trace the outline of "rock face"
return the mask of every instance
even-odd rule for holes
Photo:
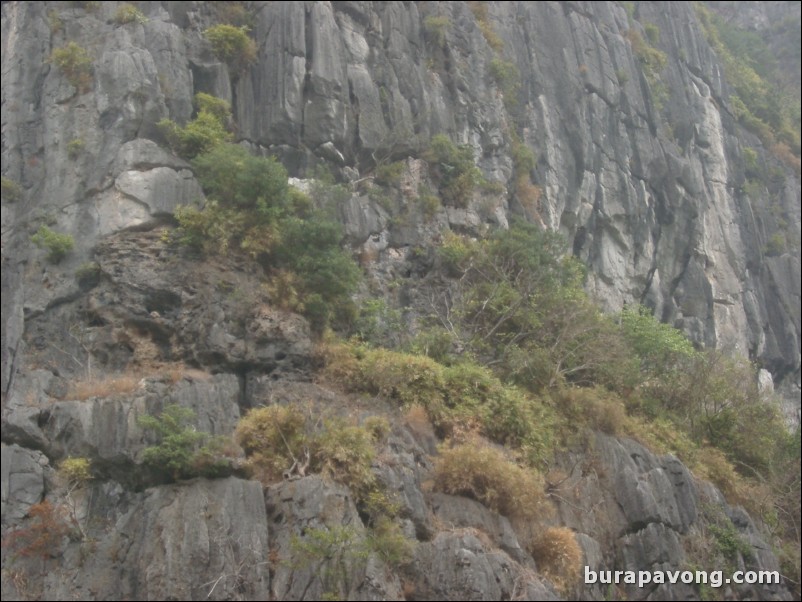
[[[267,487],[235,476],[155,486],[142,457],[151,440],[136,418],[174,404],[193,409],[195,430],[228,436],[244,409],[299,400],[323,407],[347,407],[351,401],[313,381],[316,359],[307,320],[271,306],[253,265],[234,258],[200,259],[166,240],[175,207],[203,199],[191,165],[170,153],[156,124],[165,117],[183,124],[193,116],[193,94],[203,91],[231,102],[237,140],[255,152],[274,154],[299,178],[326,164],[354,188],[337,206],[348,242],[377,281],[413,279],[426,269],[427,250],[447,229],[476,236],[520,217],[562,232],[589,270],[588,291],[610,310],[642,302],[701,344],[748,355],[770,372],[778,389],[798,404],[800,385],[800,253],[798,243],[771,249],[772,235],[800,240],[800,175],[783,167],[734,117],[730,90],[690,3],[638,2],[631,17],[621,2],[483,3],[485,15],[463,2],[247,2],[258,59],[241,72],[216,59],[202,31],[220,21],[220,2],[138,2],[144,18],[120,24],[118,3],[3,2],[2,9],[2,373],[2,523],[5,537],[31,527],[30,509],[44,500],[66,514],[42,558],[3,556],[2,599],[319,599],[325,595],[364,599],[558,599],[560,595],[602,600],[611,592],[597,584],[559,592],[527,550],[528,531],[474,501],[431,492],[427,486],[437,439],[396,424],[372,470],[399,506],[400,529],[417,544],[403,567],[368,547],[370,523],[347,488],[314,474]],[[557,458],[566,478],[550,494],[557,510],[555,523],[573,528],[588,566],[595,570],[679,569],[699,560],[694,547],[712,526],[724,524],[749,545],[732,556],[733,567],[777,571],[777,561],[751,519],[672,456],[657,456],[633,441],[597,435],[593,447]],[[425,189],[434,185],[421,155],[438,132],[470,147],[485,177],[497,186],[459,206],[424,208]],[[645,37],[644,24],[658,28],[657,47],[669,57],[656,86],[633,48],[631,31]],[[404,160],[397,199],[377,199],[359,186],[379,165]],[[71,41],[87,50],[92,76],[77,85],[49,57]],[[73,236],[76,248],[56,265],[29,238],[42,225]],[[533,202],[521,203],[514,194],[516,143],[535,153]],[[54,467],[70,455],[92,458],[95,479],[78,489],[60,482]],[[686,584],[622,591],[628,599],[690,599],[700,593]],[[791,599],[782,585],[722,589],[726,598]],[[745,148],[775,175],[766,185],[747,186]],[[788,13],[779,3],[746,3],[761,24]],[[325,553],[303,546],[325,531],[348,538]],[[6,177],[21,188],[18,200],[6,194]]]

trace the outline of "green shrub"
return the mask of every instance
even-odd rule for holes
[[[465,496],[477,500],[493,510],[510,518],[528,521],[541,519],[549,513],[550,506],[545,494],[541,477],[532,469],[525,469],[508,460],[500,450],[474,442],[442,450],[440,456],[436,458],[433,476],[435,489],[448,494]]]
[[[253,476],[265,484],[275,483],[281,480],[284,472],[291,468],[294,462],[303,461],[310,442],[305,432],[306,418],[298,408],[290,406],[272,405],[266,407],[254,409],[239,421],[235,435],[237,441],[248,457],[247,464]]]
[[[489,69],[491,75],[496,83],[504,94],[505,103],[508,104],[515,101],[515,96],[520,88],[520,74],[518,69],[514,63],[505,60],[495,56],[490,62]]]
[[[146,447],[143,453],[143,461],[152,467],[156,472],[165,474],[176,480],[192,478],[197,476],[214,477],[227,476],[231,471],[230,461],[224,456],[226,444],[219,438],[211,438],[208,433],[198,432],[192,424],[195,414],[193,410],[174,404],[166,405],[159,416],[143,415],[138,417],[137,422],[144,430],[153,432],[160,441],[157,445]]]
[[[447,16],[438,16],[430,15],[425,18],[423,24],[425,37],[430,43],[439,48],[444,46],[446,39],[446,34],[451,24]]]
[[[489,46],[496,52],[501,52],[503,49],[503,42],[494,30],[490,22],[486,1],[470,0],[467,4],[477,21],[477,25]]]
[[[787,251],[788,246],[784,235],[780,232],[776,232],[770,236],[765,248],[765,254],[770,257],[778,256],[781,255]]]
[[[210,41],[215,56],[224,62],[234,71],[240,71],[246,68],[256,60],[257,50],[256,44],[248,35],[247,27],[236,27],[232,25],[221,24],[209,28],[204,31],[205,37]]]
[[[50,61],[60,69],[70,83],[80,91],[84,91],[88,88],[91,81],[92,65],[92,61],[86,49],[71,41],[66,46],[54,50],[51,55]]]
[[[375,179],[376,183],[386,186],[390,186],[395,187],[399,185],[404,170],[405,164],[403,161],[398,161],[386,164],[382,164],[376,167],[375,174]]]
[[[4,176],[2,178],[2,200],[9,203],[14,203],[20,201],[23,193],[22,188],[18,183],[11,179]]]
[[[226,126],[213,114],[202,110],[197,116],[183,127],[168,119],[162,119],[157,125],[165,136],[173,151],[179,156],[191,159],[201,154],[209,152],[232,139],[231,133],[227,131]]]
[[[147,19],[143,13],[136,7],[131,4],[124,3],[120,5],[115,13],[113,20],[116,24],[121,25],[136,22],[134,23],[142,24],[146,23]]]
[[[467,206],[475,189],[482,183],[483,179],[480,171],[474,164],[473,153],[470,146],[456,146],[446,135],[438,134],[432,138],[429,149],[424,153],[424,159],[429,163],[433,175],[438,183],[441,197],[446,203],[461,207]]]
[[[222,99],[203,92],[198,92],[194,98],[194,104],[198,113],[204,112],[212,114],[221,124],[225,125],[231,118],[231,108],[230,103]]]
[[[412,559],[415,542],[406,537],[398,524],[387,517],[381,516],[369,531],[367,543],[370,551],[378,555],[383,562],[390,567],[395,568],[401,567],[409,563]]]
[[[83,151],[85,147],[85,141],[79,137],[68,142],[67,147],[67,153],[69,158],[73,160],[80,156]]]
[[[86,287],[93,286],[99,282],[101,271],[101,266],[96,262],[88,262],[80,265],[77,269],[75,275],[79,284]]]
[[[47,259],[54,264],[60,262],[74,247],[74,238],[68,234],[60,234],[52,230],[43,224],[32,237],[31,240],[37,247],[46,249],[48,252]]]
[[[238,145],[217,144],[210,151],[196,157],[193,164],[209,201],[203,209],[187,206],[176,210],[180,241],[208,252],[241,251],[262,262],[270,277],[268,286],[272,303],[289,310],[304,313],[318,333],[334,319],[351,320],[353,304],[350,298],[361,276],[358,266],[340,246],[342,231],[339,224],[327,218],[323,210],[316,210],[308,197],[298,191],[289,188],[286,170],[272,158],[255,157]]]
[[[67,484],[71,488],[79,487],[85,484],[92,479],[91,466],[91,461],[87,458],[78,458],[68,457],[60,462],[58,468],[58,474]]]

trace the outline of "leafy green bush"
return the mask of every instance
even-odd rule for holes
[[[469,497],[482,503],[491,509],[511,518],[529,521],[541,519],[548,514],[551,508],[544,491],[542,478],[532,469],[525,469],[508,460],[502,452],[492,447],[480,445],[477,441],[442,450],[440,456],[436,458],[433,476],[435,489],[449,494]]]
[[[144,430],[153,432],[159,439],[158,445],[146,447],[143,453],[143,460],[157,472],[166,474],[174,480],[186,479],[198,476],[213,477],[226,476],[231,473],[231,463],[225,456],[225,442],[220,438],[211,438],[208,433],[200,432],[191,424],[195,417],[194,411],[176,404],[166,405],[159,416],[143,415],[138,417],[137,422]]]
[[[424,159],[429,163],[433,176],[438,182],[440,194],[444,201],[449,204],[461,207],[467,206],[475,189],[482,183],[483,179],[480,170],[474,165],[473,152],[470,146],[456,146],[446,135],[438,134],[432,138],[429,149],[424,153]]]
[[[667,372],[673,372],[673,368],[685,360],[692,360],[698,355],[692,344],[682,332],[671,326],[660,322],[654,317],[649,309],[643,306],[634,307],[629,305],[623,309],[620,315],[620,322],[622,331],[627,341],[640,360],[642,369],[651,374],[663,374]]]
[[[246,68],[256,60],[257,48],[255,43],[248,35],[247,27],[237,27],[226,24],[221,24],[209,28],[204,31],[204,35],[211,43],[215,56],[227,64],[233,71],[240,71]]]
[[[244,251],[262,262],[272,278],[268,286],[273,304],[306,314],[315,330],[320,331],[334,319],[351,315],[353,304],[350,298],[361,276],[358,266],[340,246],[342,235],[341,227],[314,208],[310,199],[298,191],[289,188],[286,169],[272,158],[256,157],[238,145],[219,144],[193,161],[200,182],[209,200],[204,208],[183,207],[176,210],[180,241],[208,252]]]
[[[31,240],[37,247],[46,249],[48,253],[47,257],[50,262],[54,263],[59,263],[74,247],[74,238],[68,234],[60,234],[52,230],[43,224],[32,237]]]
[[[136,22],[134,23],[142,24],[146,23],[147,19],[143,13],[136,7],[127,3],[120,4],[115,14],[113,20],[116,24],[121,25]]]
[[[198,92],[194,98],[194,104],[198,113],[206,112],[213,115],[221,124],[225,125],[231,118],[231,108],[230,103],[222,99],[203,92]]]
[[[83,485],[92,479],[91,466],[91,461],[87,458],[77,458],[69,457],[59,462],[58,474],[71,488]]]
[[[22,199],[23,192],[21,187],[18,183],[11,179],[4,176],[2,178],[2,200],[11,203],[17,202]]]
[[[70,83],[80,91],[84,91],[88,88],[91,81],[92,65],[92,61],[86,49],[71,41],[66,46],[54,50],[51,55],[50,61],[58,67],[67,78]]]
[[[157,125],[164,134],[170,146],[177,155],[190,159],[207,152],[231,140],[232,136],[227,130],[225,125],[213,114],[202,110],[197,116],[183,127],[168,119],[162,119]]]
[[[498,57],[494,57],[491,61],[489,67],[489,71],[494,80],[504,94],[504,101],[507,106],[516,101],[515,97],[520,88],[520,74],[518,69],[515,64]]]

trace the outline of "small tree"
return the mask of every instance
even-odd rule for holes
[[[236,27],[232,25],[222,24],[208,28],[204,31],[204,35],[211,43],[215,56],[227,64],[234,71],[242,71],[255,61],[257,50],[256,44],[248,35],[247,27]]]
[[[175,480],[190,478],[197,476],[217,477],[224,476],[230,472],[230,464],[222,455],[222,441],[216,438],[211,440],[208,433],[198,432],[191,423],[195,417],[194,411],[171,403],[165,407],[159,416],[143,415],[138,418],[138,424],[143,428],[154,432],[160,440],[159,444],[145,448],[143,456],[144,462],[160,472],[166,472]]]
[[[91,77],[92,61],[86,49],[71,41],[66,46],[54,50],[51,55],[50,60],[54,64],[62,71],[72,85],[82,91],[88,88]]]
[[[47,257],[49,261],[55,264],[59,263],[74,247],[74,238],[68,234],[60,234],[52,230],[43,224],[32,237],[31,240],[37,247],[47,249],[48,253]]]

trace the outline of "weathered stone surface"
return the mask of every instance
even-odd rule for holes
[[[419,544],[416,550],[414,563],[416,579],[415,584],[415,598],[462,600],[492,600],[509,599],[519,596],[530,599],[558,600],[557,596],[541,584],[501,550],[492,548],[482,541],[480,532],[472,529],[438,533],[432,541]],[[534,592],[543,597],[529,598]]]
[[[276,558],[289,560],[275,563],[271,587],[273,596],[278,599],[315,600],[325,595],[334,595],[348,599],[396,599],[401,595],[397,578],[390,578],[366,557],[365,531],[350,491],[345,487],[327,481],[318,475],[283,482],[267,488],[265,497],[271,534],[271,547]]]
[[[16,445],[7,445],[3,444],[0,459],[0,500],[2,504],[1,514],[3,527],[16,524],[26,515],[30,506],[41,501],[43,497],[45,484],[43,468],[47,463],[46,457],[41,453],[20,447]]]

